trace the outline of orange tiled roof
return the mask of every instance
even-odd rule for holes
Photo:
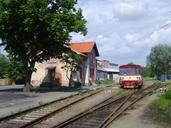
[[[75,43],[71,42],[71,48],[72,48],[77,51],[83,53],[87,53],[91,52],[95,44],[95,42],[83,42]]]
[[[72,42],[70,44],[71,48],[78,52],[82,53],[86,53],[84,54],[89,53],[94,49],[95,49],[96,55],[97,56],[99,56],[99,53],[95,42],[91,41],[88,41],[84,42],[76,42],[78,43]]]

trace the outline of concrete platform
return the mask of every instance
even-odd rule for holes
[[[40,89],[36,90],[36,88],[33,92],[27,93],[23,92],[23,85],[16,85],[11,86],[0,86],[0,117],[2,117],[25,110],[29,108],[35,107],[40,105],[46,103],[63,98],[71,95],[79,93],[80,91],[87,90],[94,90],[98,88],[104,87],[107,85],[93,86],[85,86],[81,88],[83,89],[48,89],[50,90],[44,89]],[[151,81],[143,83],[147,86],[151,85],[154,82],[150,82]],[[113,87],[117,89],[119,86],[120,85],[115,85],[117,86]]]
[[[46,103],[63,98],[75,94],[79,93],[80,91],[87,90],[91,90],[103,87],[105,86],[95,86],[87,87],[89,86],[84,87],[81,89],[36,89],[35,91],[27,93],[23,92],[23,85],[15,85],[13,86],[0,86],[0,117],[2,117],[25,110],[29,108],[35,107],[40,105]]]

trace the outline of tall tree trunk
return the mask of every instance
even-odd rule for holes
[[[25,92],[30,92],[31,88],[32,88],[31,81],[32,72],[29,72],[26,77],[25,80],[25,84],[23,90]]]
[[[28,70],[29,69],[27,74],[25,78],[25,84],[23,90],[25,92],[30,92],[30,91],[33,87],[31,84],[31,78],[33,70],[32,70],[35,66],[35,62],[30,62],[30,66],[28,66]]]
[[[72,72],[71,70],[69,81],[69,87],[73,86],[72,85],[72,80],[73,74],[72,76]]]

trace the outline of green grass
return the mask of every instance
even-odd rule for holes
[[[145,77],[144,76],[143,81],[158,81],[156,78],[152,77]]]
[[[6,108],[14,106],[15,105],[9,104],[1,104],[0,107],[0,109]]]
[[[82,96],[92,93],[92,91],[88,90],[90,91],[83,91],[78,94],[81,96]]]
[[[102,80],[98,81],[100,82],[100,84],[110,85],[108,84],[112,85],[110,84],[114,85],[116,83],[112,80]]]
[[[122,94],[130,94],[135,90],[131,89],[126,89],[120,88],[120,89],[119,93]]]
[[[165,93],[160,95],[159,98],[160,99],[155,100],[153,104],[153,108],[157,110],[161,115],[160,114],[161,118],[165,119],[163,120],[167,119],[171,119],[171,83],[168,87],[168,91]]]

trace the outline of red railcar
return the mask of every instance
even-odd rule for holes
[[[143,81],[142,68],[140,65],[136,65],[135,64],[131,65],[121,65],[119,68],[120,80],[119,82],[121,87],[126,88],[138,88],[142,86],[143,85]]]

